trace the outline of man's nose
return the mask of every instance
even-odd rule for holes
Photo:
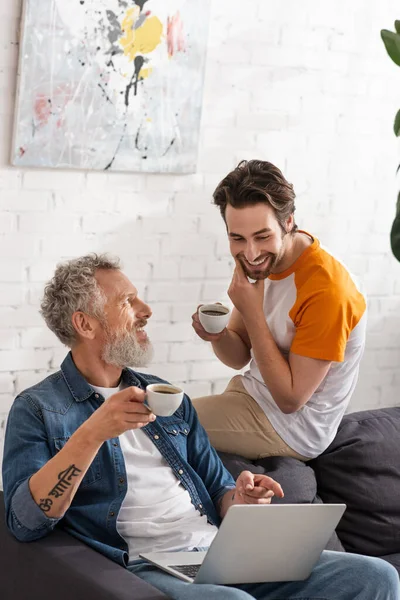
[[[259,254],[258,249],[257,249],[255,244],[251,243],[248,243],[245,252],[245,257],[247,260],[252,262],[258,258]]]
[[[138,302],[139,304],[137,308],[136,315],[136,316],[148,319],[152,316],[152,311],[149,305],[143,301],[139,299],[138,298]]]

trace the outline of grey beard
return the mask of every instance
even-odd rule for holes
[[[146,367],[152,359],[154,354],[154,349],[149,339],[144,345],[139,343],[134,333],[126,332],[114,334],[107,333],[107,340],[102,353],[102,359],[107,363],[122,368],[129,366],[142,367]]]

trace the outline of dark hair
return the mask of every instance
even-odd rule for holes
[[[260,203],[269,204],[274,210],[275,215],[282,229],[285,230],[285,224],[287,220],[295,211],[295,195],[292,184],[287,181],[280,170],[269,162],[258,160],[242,160],[218,185],[213,194],[214,204],[219,207],[222,216],[225,221],[225,213],[228,203],[234,208],[242,208]],[[294,224],[291,234],[296,232],[298,226]]]

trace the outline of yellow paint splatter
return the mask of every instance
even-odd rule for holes
[[[137,54],[147,54],[155,49],[161,42],[163,27],[161,21],[155,16],[151,16],[145,19],[142,25],[136,29],[133,29],[140,15],[140,7],[136,5],[128,9],[120,27],[125,34],[118,40],[124,50],[124,53],[132,62]],[[144,68],[140,75],[145,77],[149,75],[150,71],[148,70],[147,75],[143,75]]]
[[[142,68],[140,71],[140,78],[143,79],[147,78],[152,72],[154,70],[150,67],[146,67],[148,68]]]

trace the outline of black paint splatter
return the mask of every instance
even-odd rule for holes
[[[135,137],[135,148],[140,151],[139,144],[139,138],[141,127],[141,125],[140,125],[137,131],[137,133]]]
[[[170,150],[174,143],[176,138],[173,138],[169,145],[165,151],[162,156],[165,156],[169,150]]]
[[[105,168],[104,170],[106,171],[106,170],[110,169],[118,153],[122,142],[125,136],[127,126],[127,122],[125,120],[123,131],[114,154],[110,162]]]
[[[125,90],[125,105],[128,109],[129,103],[129,97],[132,86],[134,86],[134,95],[137,96],[137,86],[141,69],[144,63],[144,58],[141,56],[136,56],[134,60],[134,65],[135,69],[131,79]]]
[[[106,91],[99,82],[98,85],[98,86],[101,90],[108,103],[114,104],[113,103],[109,97]]]
[[[139,6],[141,11],[143,10],[143,8],[144,4],[149,0],[135,0],[135,4]]]

